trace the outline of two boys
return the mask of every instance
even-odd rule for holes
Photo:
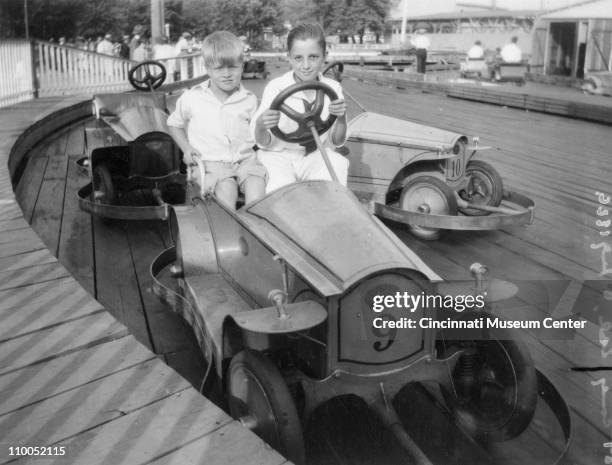
[[[253,149],[255,143],[248,128],[257,108],[257,97],[242,86],[241,81],[244,45],[237,37],[226,31],[218,31],[210,35],[204,40],[202,50],[205,63],[210,79],[202,84],[188,90],[178,99],[175,110],[167,120],[170,133],[183,153],[185,164],[196,166],[202,194],[213,191],[217,198],[230,208],[235,209],[239,186],[244,193],[246,204],[264,195],[267,173],[265,167],[259,162]]]

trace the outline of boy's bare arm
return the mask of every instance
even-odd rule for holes
[[[268,130],[278,125],[280,117],[280,112],[277,110],[272,110],[268,109],[259,116],[256,121],[254,134],[256,143],[261,146],[268,146],[271,142],[271,135]]]
[[[175,142],[179,147],[183,153],[183,160],[185,164],[190,165],[194,163],[194,157],[199,157],[200,155],[198,151],[192,147],[187,138],[186,131],[182,128],[172,126],[168,126],[169,132],[171,136]]]
[[[346,141],[347,131],[346,104],[343,99],[339,99],[332,102],[329,107],[329,113],[337,117],[336,123],[334,125],[331,136],[331,140],[334,145],[339,146],[343,145]]]

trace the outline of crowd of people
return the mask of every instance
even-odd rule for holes
[[[80,36],[68,41],[65,37],[60,37],[57,42],[58,45],[76,48],[82,50],[140,62],[149,59],[156,59],[171,58],[196,52],[201,49],[201,41],[194,37],[188,32],[184,32],[173,45],[167,37],[158,38],[153,44],[150,39],[139,34],[123,35],[120,40],[109,33],[95,38],[85,38]],[[48,42],[55,43],[53,38]]]

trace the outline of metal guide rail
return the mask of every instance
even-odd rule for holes
[[[434,228],[458,230],[491,230],[509,226],[532,224],[534,220],[535,202],[529,198],[516,192],[505,191],[502,200],[505,204],[494,209],[489,216],[444,215],[415,211],[409,211],[390,205],[386,205],[376,202],[371,202],[367,208],[374,214],[383,218],[412,225]]]

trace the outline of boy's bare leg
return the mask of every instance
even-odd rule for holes
[[[236,208],[236,204],[238,195],[238,185],[234,178],[228,178],[218,181],[215,187],[215,194],[218,200],[233,210],[237,209]]]
[[[245,197],[245,203],[247,204],[256,200],[264,196],[265,192],[265,186],[266,186],[264,178],[257,176],[250,176],[243,181],[242,187]]]

